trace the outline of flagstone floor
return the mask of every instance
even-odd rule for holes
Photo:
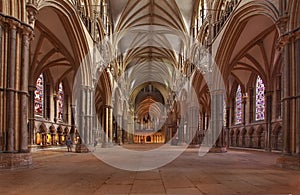
[[[107,194],[139,194],[143,195],[150,194],[193,194],[232,195],[239,194],[252,195],[291,194],[295,195],[300,194],[300,171],[290,170],[277,167],[275,163],[280,154],[257,151],[248,151],[232,149],[225,153],[209,153],[203,157],[198,157],[198,148],[189,148],[180,156],[175,160],[165,166],[149,171],[131,171],[121,170],[110,166],[101,161],[91,153],[80,153],[66,152],[66,148],[41,150],[32,153],[33,161],[32,167],[28,168],[13,170],[0,170],[0,195],[15,194]],[[146,146],[132,145],[127,148],[144,150]]]

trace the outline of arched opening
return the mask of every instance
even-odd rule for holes
[[[77,75],[81,75],[83,86],[89,78],[84,74],[89,74],[83,60],[87,52],[87,40],[80,22],[80,18],[76,14],[76,10],[68,4],[61,4],[56,1],[48,1],[47,3],[41,2],[38,8],[38,13],[34,27],[34,38],[31,42],[30,53],[31,58],[30,62],[29,81],[29,85],[35,87],[31,94],[30,99],[31,104],[29,108],[31,129],[29,131],[31,135],[35,132],[31,127],[43,125],[52,128],[46,129],[37,136],[41,137],[40,142],[36,139],[32,141],[34,145],[42,144],[43,146],[50,145],[64,144],[64,138],[62,129],[67,128],[72,128],[75,124],[75,118],[72,112],[75,108],[72,104],[72,89],[76,82],[74,82],[77,71],[82,71]],[[58,131],[54,130],[58,127]]]

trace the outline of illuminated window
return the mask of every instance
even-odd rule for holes
[[[241,124],[242,122],[242,93],[240,85],[239,85],[236,92],[235,107],[235,124]]]
[[[44,78],[42,73],[38,78],[36,82],[36,89],[34,93],[34,105],[35,115],[42,116],[43,116],[43,112],[44,96]]]
[[[262,79],[258,76],[256,82],[256,99],[255,97],[256,102],[256,106],[255,119],[258,120],[264,120],[265,102],[265,94],[264,96],[265,91],[265,87]]]
[[[59,85],[57,96],[57,112],[58,112],[57,116],[59,120],[63,120],[64,108],[64,91],[62,81]]]

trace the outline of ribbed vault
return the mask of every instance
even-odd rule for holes
[[[160,85],[159,89],[162,94],[168,94],[172,87],[175,74],[180,68],[180,56],[184,47],[188,44],[188,39],[191,26],[192,15],[194,10],[193,6],[194,2],[191,0],[184,1],[176,0],[132,0],[128,1],[120,0],[114,0],[110,1],[113,23],[113,33],[114,31],[113,41],[116,48],[113,48],[114,52],[122,58],[122,63],[119,68],[122,74],[126,74],[126,81],[128,85],[127,91],[130,99],[134,101],[136,95],[140,92],[135,89],[139,89],[147,83],[156,83]]]

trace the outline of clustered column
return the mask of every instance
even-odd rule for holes
[[[28,78],[29,72],[28,74],[29,68],[29,43],[30,27],[29,29],[28,27],[23,29],[22,39],[22,52],[21,63],[22,61],[21,67],[22,71],[21,78],[21,113],[20,121],[21,127],[21,132],[20,137],[21,135],[20,144],[21,142],[20,147],[21,152],[27,152],[28,150],[28,132],[27,128],[28,112]]]
[[[10,21],[9,26],[9,48],[8,60],[7,85],[7,111],[6,109],[7,117],[7,152],[14,152],[15,148],[15,138],[16,134],[15,117],[15,96],[17,95],[15,79],[16,67],[16,46],[17,26],[17,22],[13,21]]]
[[[272,135],[272,97],[273,91],[267,91],[266,94],[266,128],[267,132],[265,136],[266,137],[265,141],[266,139],[265,147],[267,151],[271,151],[272,147],[271,143]]]
[[[103,109],[103,126],[105,131],[104,140],[103,140],[106,146],[107,146],[113,143],[113,110],[111,106],[107,105],[105,105]]]
[[[283,154],[290,156],[300,156],[300,83],[300,59],[298,53],[300,50],[300,30],[288,32],[287,23],[288,20],[286,16],[282,16],[278,22],[278,25],[281,31],[281,35],[279,42],[279,47],[282,52],[282,87],[283,93],[282,104],[283,136]],[[286,166],[286,162],[280,158],[278,163],[283,165],[281,166]],[[296,159],[295,162],[297,163],[300,159]],[[296,90],[291,90],[294,88]]]
[[[295,42],[295,51],[299,53],[298,54],[295,56],[296,66],[296,70],[297,74],[296,79],[296,103],[297,107],[295,108],[296,114],[295,121],[296,119],[296,153],[299,157],[300,155],[300,54],[299,56],[300,46],[300,37],[299,33],[297,38]]]
[[[1,65],[0,70],[0,74],[4,77],[0,83],[1,93],[0,113],[1,119],[1,136],[1,143],[3,143],[0,149],[8,153],[21,152],[28,152],[28,129],[27,125],[28,119],[28,82],[29,60],[29,42],[33,29],[29,26],[18,21],[12,18],[6,18],[0,15],[0,44],[1,48],[0,57],[0,61]],[[3,51],[7,55],[7,59],[2,58],[4,55]]]

